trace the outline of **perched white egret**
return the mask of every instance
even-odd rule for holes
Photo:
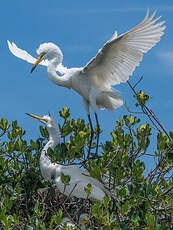
[[[88,198],[92,200],[97,200],[101,201],[105,195],[109,193],[108,192],[106,188],[104,188],[103,184],[94,178],[90,177],[89,173],[86,171],[81,170],[81,169],[76,166],[71,165],[67,166],[57,163],[52,163],[48,156],[46,156],[47,151],[50,147],[53,150],[55,147],[60,141],[60,132],[58,126],[57,126],[55,121],[52,117],[47,115],[42,117],[39,117],[28,113],[26,114],[38,120],[44,124],[45,124],[49,134],[49,140],[42,150],[40,158],[40,167],[42,175],[43,176],[45,180],[55,182],[57,187],[61,193],[63,193],[68,196],[75,196],[75,197],[87,199]],[[63,173],[65,176],[70,175],[70,179],[69,184],[65,186],[62,182],[61,180],[61,176]],[[85,191],[85,187],[89,184],[93,185],[92,186],[92,190],[89,196],[88,197]]]
[[[113,90],[111,86],[127,81],[137,66],[139,65],[144,53],[148,52],[158,41],[159,43],[161,37],[164,33],[165,26],[163,26],[164,22],[157,22],[161,17],[154,18],[156,11],[149,18],[149,9],[147,13],[143,21],[134,28],[118,37],[116,31],[113,35],[111,39],[107,41],[103,47],[99,51],[97,55],[85,66],[81,68],[75,68],[67,69],[62,65],[63,55],[59,47],[52,43],[47,43],[41,44],[37,51],[39,56],[37,60],[25,51],[19,48],[13,43],[8,42],[9,50],[16,56],[31,63],[35,63],[31,71],[32,72],[39,63],[46,66],[49,78],[53,83],[70,89],[71,88],[82,96],[85,109],[87,113],[91,129],[91,139],[89,147],[89,153],[93,136],[93,128],[90,116],[89,107],[90,105],[94,112],[98,129],[97,130],[97,144],[96,153],[98,149],[99,135],[99,124],[96,112],[97,108],[103,109],[114,110],[123,104],[123,101],[120,95],[117,91]],[[58,70],[61,76],[56,75]]]

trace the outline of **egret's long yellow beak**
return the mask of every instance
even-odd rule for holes
[[[35,63],[31,70],[31,74],[37,66],[42,60],[42,58],[44,55],[44,53],[43,53],[41,54],[40,54]]]
[[[38,116],[28,113],[26,113],[27,115],[40,121],[42,120],[42,118]]]

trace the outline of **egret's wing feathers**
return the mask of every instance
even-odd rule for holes
[[[62,169],[62,172],[66,175],[71,175],[72,174],[77,175],[81,175],[83,173],[83,169],[82,171],[79,167],[72,165],[68,165],[70,166],[62,166],[61,171]]]
[[[150,50],[156,43],[160,41],[160,37],[164,34],[163,30],[165,29],[164,22],[165,21],[155,24],[160,18],[160,17],[153,19],[156,12],[154,12],[149,18],[149,12],[148,10],[146,16],[141,23],[131,30],[122,35],[118,37],[116,33],[113,36],[103,47],[93,59],[84,67],[83,72],[87,74],[96,84],[109,86],[111,85],[118,84],[122,82],[126,82],[132,74],[135,69],[139,64],[142,59],[144,53]]]
[[[36,62],[36,58],[35,58],[28,53],[28,52],[17,47],[16,44],[12,42],[11,44],[9,41],[7,41],[9,49],[13,55],[19,58],[28,62],[29,63],[34,64]],[[49,62],[48,60],[42,60],[44,61],[40,62],[40,65],[47,66]]]
[[[28,52],[17,47],[15,43],[7,41],[9,49],[13,55],[19,58],[28,62],[29,63],[34,64],[36,62],[36,58],[35,58],[28,53]],[[62,65],[62,63],[60,63],[59,66],[57,66],[56,70],[63,74],[64,73],[67,71],[67,68]],[[49,62],[49,60],[45,59],[47,60],[43,60],[38,64],[44,66],[48,66]]]
[[[97,187],[101,188],[106,194],[107,192],[107,190],[106,189],[101,182],[94,178],[90,176],[89,172],[85,170],[85,171],[82,170],[76,166],[66,166],[62,167],[62,172],[66,175],[72,176],[71,177],[71,182],[69,183],[78,183],[82,181],[83,182],[87,182],[92,184],[96,186]]]

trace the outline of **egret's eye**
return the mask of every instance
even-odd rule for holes
[[[44,59],[42,58],[44,57],[46,53],[44,52],[40,54],[40,59]]]

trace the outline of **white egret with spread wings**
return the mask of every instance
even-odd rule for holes
[[[46,66],[49,78],[54,84],[74,90],[82,96],[85,110],[88,115],[88,117],[91,129],[91,137],[89,145],[89,153],[90,150],[94,132],[92,123],[91,121],[89,107],[93,109],[95,115],[97,126],[97,141],[96,154],[98,150],[99,136],[99,124],[97,114],[97,108],[102,109],[114,110],[123,104],[123,100],[118,92],[113,89],[112,86],[118,84],[127,82],[129,78],[142,59],[144,53],[148,51],[158,42],[159,42],[165,28],[164,21],[158,22],[161,17],[154,18],[156,11],[149,17],[149,9],[144,19],[144,20],[134,28],[118,37],[116,31],[112,36],[99,51],[97,55],[85,66],[80,68],[67,68],[62,65],[63,55],[59,47],[52,43],[47,43],[41,44],[37,51],[39,56],[37,60],[25,51],[19,48],[13,43],[8,42],[9,50],[16,56],[31,63],[35,63],[31,71],[32,72],[38,64]],[[59,72],[60,76],[56,73]]]
[[[88,198],[92,200],[97,200],[101,201],[104,197],[105,196],[110,194],[107,190],[103,185],[103,184],[94,178],[92,178],[86,170],[82,170],[78,167],[73,165],[63,165],[59,163],[52,163],[50,159],[46,154],[49,148],[53,149],[59,144],[60,140],[60,132],[58,127],[55,121],[52,117],[47,115],[42,117],[39,117],[28,113],[26,114],[38,120],[43,123],[46,127],[49,134],[49,140],[41,152],[40,161],[40,168],[42,175],[43,176],[45,180],[50,181],[56,184],[57,187],[60,192],[68,196],[74,196],[78,198],[82,198],[86,199]],[[66,176],[70,176],[70,180],[66,186],[61,180],[61,175],[63,174]],[[85,187],[87,187],[89,183],[92,187],[92,190],[88,197],[87,193],[85,191]]]

